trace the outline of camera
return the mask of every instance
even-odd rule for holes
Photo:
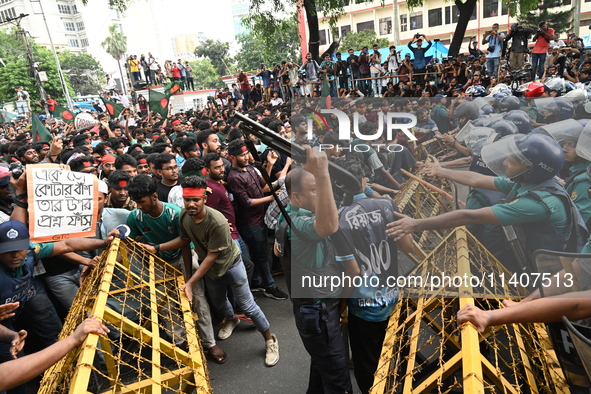
[[[417,33],[416,33],[414,37],[416,39],[420,38],[422,35],[423,34]]]
[[[21,162],[13,162],[9,165],[9,169],[15,179],[19,179],[23,172],[23,166]]]
[[[494,52],[494,51],[496,47],[497,46],[491,45],[487,48],[488,53],[489,52]]]

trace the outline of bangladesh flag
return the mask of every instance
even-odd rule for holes
[[[32,138],[33,142],[52,142],[52,135],[39,119],[37,116],[32,116]]]
[[[124,107],[122,104],[118,104],[106,99],[102,96],[101,99],[104,103],[105,107],[111,118],[118,118]]]
[[[59,105],[55,105],[54,116],[55,118],[59,118],[63,120],[64,122],[69,124],[70,123],[74,122],[74,116],[71,111],[64,107]]]
[[[181,81],[174,81],[164,86],[164,93],[168,96],[170,96],[180,92],[182,89],[183,91],[184,83]]]
[[[16,116],[6,111],[0,110],[0,123],[8,123],[12,121]]]
[[[331,102],[332,100],[330,94],[330,88],[329,84],[328,77],[324,77],[326,78],[323,78],[323,84],[321,92],[321,97],[320,102],[321,108],[330,109],[332,108]]]
[[[165,119],[168,115],[169,96],[165,94],[157,92],[153,89],[149,89],[149,109],[158,113]]]

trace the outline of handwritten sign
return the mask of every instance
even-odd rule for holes
[[[69,171],[62,169],[56,164],[26,165],[28,193],[30,238],[32,242],[53,242],[71,238],[95,236],[98,207],[98,181],[95,175]]]

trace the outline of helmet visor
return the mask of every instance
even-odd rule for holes
[[[482,150],[482,160],[497,176],[508,178],[514,178],[530,170],[533,166],[531,162],[520,152],[515,143],[515,137],[520,138],[524,136],[520,135],[511,135],[496,142],[489,145],[484,146]]]
[[[534,99],[535,104],[536,106],[540,111],[543,115],[547,115],[555,113],[559,110],[558,106],[555,102],[555,98],[551,97],[548,97],[544,98]]]
[[[491,143],[495,140],[498,135],[494,129],[485,127],[475,127],[464,139],[463,141],[466,146],[471,149],[478,140],[485,139]]]
[[[578,156],[587,160],[591,161],[591,122],[588,122],[581,132],[578,142],[577,141],[576,153]]]
[[[558,122],[557,122],[542,126],[539,128],[542,133],[551,136],[558,142],[562,145],[562,142],[566,139],[577,141],[579,138],[584,127],[577,121],[573,119],[568,119]]]

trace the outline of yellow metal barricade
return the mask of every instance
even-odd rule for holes
[[[203,351],[197,333],[196,323],[187,298],[179,291],[184,282],[181,272],[157,257],[147,252],[132,240],[121,241],[116,238],[112,244],[100,257],[100,261],[85,281],[75,299],[60,336],[60,340],[70,335],[81,322],[91,315],[95,315],[109,327],[111,332],[108,337],[90,334],[82,346],[72,351],[45,373],[39,392],[44,394],[67,393],[192,393],[195,389],[198,394],[212,393]]]
[[[391,315],[371,394],[405,393],[570,393],[553,351],[549,348],[543,324],[515,324],[492,327],[482,334],[470,323],[458,329],[455,317],[459,309],[470,303],[485,309],[502,308],[502,299],[521,298],[528,294],[527,289],[507,284],[511,274],[463,227],[459,227],[448,234],[415,269],[406,279],[399,302]]]

